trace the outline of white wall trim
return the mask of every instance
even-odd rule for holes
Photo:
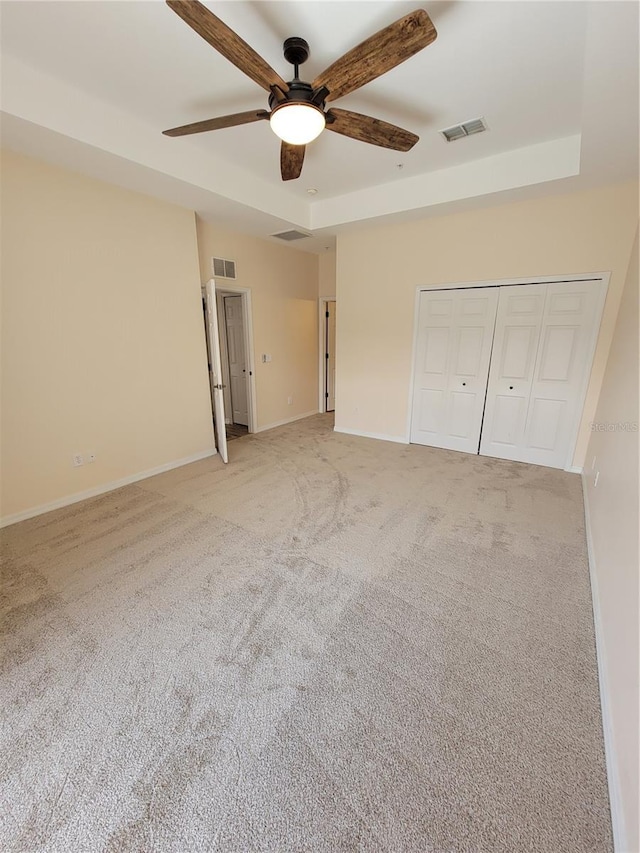
[[[569,466],[571,467],[567,467],[563,470],[568,473],[583,474],[584,469],[580,466]]]
[[[185,465],[216,455],[217,449],[209,449],[168,463],[107,483],[34,507],[24,511],[0,518],[0,529],[8,526],[48,512],[74,504],[82,501],[120,488]]]
[[[277,427],[286,425],[305,418],[319,414],[318,410],[315,410],[308,412],[279,421],[261,426],[255,432],[260,433]]]
[[[361,437],[362,437],[402,444],[409,444],[408,440],[406,436],[402,436],[373,433],[348,428],[338,427],[334,427],[334,432]]]
[[[585,524],[595,635],[596,651],[600,699],[602,716],[603,732],[614,846],[616,853],[632,853],[628,847],[620,787],[620,780],[613,736],[613,723],[610,708],[609,692],[604,639],[602,626],[598,586],[595,565],[595,552],[592,538],[586,473],[581,474],[585,519]]]

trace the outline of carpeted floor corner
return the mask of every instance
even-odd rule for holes
[[[232,443],[229,466],[211,458],[3,530],[1,811],[0,849],[13,853],[175,853],[275,851],[429,853],[608,853],[612,851],[580,479],[557,470],[336,434],[325,414]]]

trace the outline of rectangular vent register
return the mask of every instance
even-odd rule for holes
[[[236,266],[235,261],[213,257],[211,259],[211,267],[213,275],[216,278],[236,279]]]

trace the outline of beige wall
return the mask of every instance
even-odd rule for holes
[[[337,295],[340,313],[337,331],[337,380],[336,427],[406,439],[412,353],[415,295],[417,286],[602,271],[612,271],[612,275],[574,463],[581,467],[589,435],[588,422],[592,421],[613,330],[638,214],[638,186],[634,182],[580,193],[555,196],[401,224],[375,226],[337,237]]]
[[[319,297],[326,297],[335,296],[336,292],[336,254],[335,250],[327,250],[320,254],[318,258],[319,270],[319,276],[318,293]]]
[[[639,564],[638,541],[638,418],[639,414],[638,383],[638,314],[639,308],[638,237],[637,233],[594,421],[594,427],[587,451],[587,469],[584,476],[595,580],[596,608],[600,617],[600,666],[605,678],[606,704],[620,792],[621,808],[626,826],[626,844],[619,849],[634,851],[640,850],[638,801],[638,584]],[[618,426],[610,431],[608,426],[635,424],[635,430]],[[599,475],[597,487],[593,483],[597,471]]]
[[[267,240],[224,230],[200,219],[197,224],[201,278],[203,282],[211,278],[211,256],[235,260],[238,274],[234,285],[250,288],[252,304],[258,429],[318,411],[318,260],[317,256],[275,244]],[[262,353],[272,355],[272,362],[261,363]],[[288,404],[288,397],[293,397],[292,405]]]
[[[193,212],[5,151],[2,158],[2,452],[2,517],[9,516],[213,449],[197,262],[196,233]],[[96,463],[72,468],[72,455],[95,451]]]

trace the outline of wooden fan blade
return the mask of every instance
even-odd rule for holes
[[[312,85],[314,89],[324,86],[330,91],[325,100],[332,101],[357,89],[397,66],[434,41],[437,36],[436,30],[428,14],[423,9],[418,9],[375,34],[351,50],[335,62],[315,79]]]
[[[328,119],[334,118],[334,121],[327,120],[326,129],[336,132],[360,141],[403,152],[409,151],[418,141],[419,137],[411,132],[381,120],[357,113],[332,107],[327,114]]]
[[[306,146],[302,145],[292,145],[283,141],[281,145],[281,152],[280,159],[282,180],[286,181],[298,178],[301,173],[305,154]]]
[[[177,137],[236,126],[250,123],[269,118],[269,113],[263,109],[256,111],[249,111],[201,121],[186,125],[177,127],[163,131],[163,134],[172,137]]]
[[[288,91],[288,85],[248,44],[198,0],[166,0],[168,6],[182,18],[189,26],[227,59],[264,89],[270,92],[270,87],[275,84],[284,91]]]

